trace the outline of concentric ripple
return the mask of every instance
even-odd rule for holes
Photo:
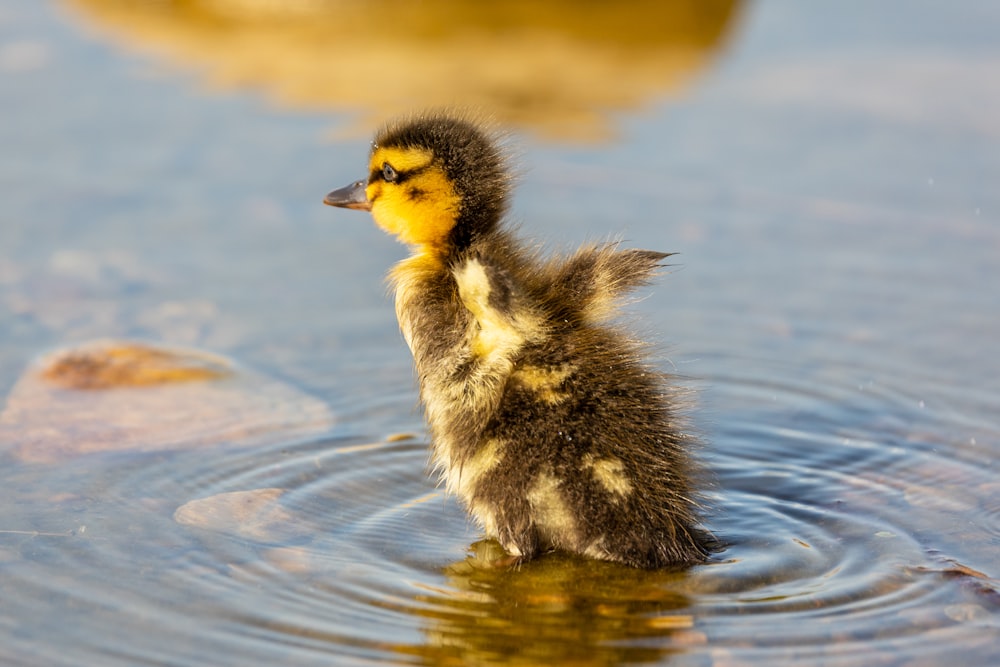
[[[891,392],[818,391],[791,383],[757,383],[728,376],[712,380],[730,419],[716,428],[704,456],[716,479],[709,525],[725,546],[709,564],[683,572],[646,572],[554,553],[516,569],[503,565],[497,544],[481,541],[456,502],[444,495],[427,473],[427,443],[419,438],[320,440],[266,447],[87,457],[64,467],[23,468],[7,482],[24,505],[8,519],[23,528],[2,533],[7,641],[0,657],[43,664],[125,664],[175,662],[212,654],[217,664],[360,664],[374,662],[437,664],[644,663],[673,659],[685,664],[765,664],[792,658],[814,664],[895,664],[907,656],[936,661],[959,648],[968,665],[994,654],[1000,599],[993,576],[998,529],[997,482],[973,451],[936,445],[944,429]]]

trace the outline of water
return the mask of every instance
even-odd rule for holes
[[[620,233],[633,246],[680,252],[674,268],[633,307],[643,330],[663,345],[662,366],[686,376],[695,394],[692,416],[707,441],[702,455],[714,474],[710,526],[728,546],[710,564],[684,572],[646,572],[554,554],[514,570],[489,566],[496,552],[426,473],[427,445],[405,349],[381,277],[404,252],[360,214],[321,207],[322,194],[361,175],[368,138],[350,128],[365,123],[357,101],[325,111],[271,106],[273,81],[213,88],[221,64],[164,47],[153,30],[128,32],[88,7],[21,1],[0,9],[1,144],[0,161],[0,388],[9,394],[31,359],[50,349],[108,336],[182,345],[222,354],[323,401],[336,420],[319,435],[183,449],[113,451],[32,464],[4,450],[0,514],[0,663],[16,665],[476,664],[881,665],[994,664],[1000,657],[1000,428],[1000,365],[997,342],[1000,181],[1000,51],[994,39],[1000,16],[992,3],[882,3],[876,8],[769,1],[739,8],[710,59],[696,58],[684,85],[613,104],[575,99],[573,133],[551,133],[569,101],[519,116],[522,177],[513,211],[526,233],[563,247]],[[195,526],[175,520],[175,512],[193,500],[278,488],[258,513]]]

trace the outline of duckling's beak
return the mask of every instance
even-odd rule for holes
[[[371,203],[368,201],[365,189],[367,184],[365,180],[361,180],[349,185],[331,192],[324,197],[324,203],[331,206],[360,210],[371,211]]]

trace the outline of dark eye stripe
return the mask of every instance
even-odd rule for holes
[[[428,169],[431,165],[427,165],[413,170],[407,171],[393,170],[396,176],[395,181],[385,181],[397,184],[403,183],[410,178],[418,175]],[[371,169],[368,181],[370,183],[377,180],[385,180],[383,173],[383,167]]]

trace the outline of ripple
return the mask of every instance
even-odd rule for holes
[[[926,646],[916,635],[946,633],[952,650],[959,635],[975,643],[971,655],[990,654],[985,641],[940,611],[941,599],[952,599],[958,617],[996,619],[997,603],[996,583],[964,563],[993,562],[982,555],[995,549],[996,496],[991,471],[940,441],[948,438],[905,394],[889,387],[860,394],[843,386],[800,379],[762,383],[730,377],[722,389],[728,402],[758,406],[749,419],[733,419],[715,435],[711,465],[718,475],[720,513],[712,525],[729,546],[721,563],[694,572],[691,588],[709,620],[722,634],[711,643],[759,664],[795,647],[798,656],[870,663],[874,642],[881,643],[889,654],[940,655],[941,644]]]
[[[282,597],[300,621],[284,626],[283,632],[320,635],[334,608],[352,620],[354,640],[376,641],[388,631],[402,635],[423,628],[412,644],[393,645],[391,652],[415,651],[436,660],[452,653],[468,661],[508,650],[525,657],[521,647],[529,636],[547,646],[531,659],[544,659],[548,650],[565,659],[570,628],[582,624],[596,635],[630,643],[654,637],[665,644],[699,641],[692,633],[702,615],[712,647],[798,648],[828,655],[832,636],[842,635],[838,651],[882,641],[906,641],[917,631],[950,629],[947,618],[912,613],[936,606],[949,580],[929,575],[929,544],[912,515],[913,506],[954,514],[969,509],[953,496],[927,496],[936,485],[983,479],[973,467],[940,460],[894,445],[786,427],[738,424],[722,435],[712,466],[718,476],[720,512],[712,526],[729,546],[714,563],[686,574],[653,575],[559,555],[528,564],[515,573],[490,567],[489,546],[475,545],[472,555],[463,559],[460,551],[471,537],[461,511],[425,479],[425,443],[349,445],[318,452],[308,447],[286,455],[281,466],[285,479],[299,483],[289,494],[286,505],[327,538],[316,538],[298,551],[265,551],[266,567],[256,569],[252,579],[260,586],[299,567],[314,580],[308,592],[294,589]],[[241,471],[227,481],[213,476],[212,488],[227,488],[234,482],[276,481]],[[520,615],[549,629],[541,635],[510,615],[515,607]],[[608,654],[616,660],[636,659],[635,645]],[[617,627],[601,614],[631,619],[630,628]],[[603,583],[593,591],[579,584],[595,577]],[[777,622],[788,628],[777,638],[771,631]],[[974,595],[960,604],[982,607]],[[446,637],[450,649],[433,646]],[[266,614],[252,622],[268,625]]]
[[[1000,603],[990,569],[1000,521],[992,472],[970,459],[939,454],[932,444],[941,427],[898,428],[918,415],[896,391],[857,393],[849,389],[805,389],[806,381],[757,383],[732,377],[717,385],[724,401],[745,407],[716,429],[706,458],[717,479],[710,525],[727,547],[710,564],[685,571],[646,572],[554,553],[515,569],[498,566],[498,544],[479,541],[463,510],[428,477],[426,441],[375,442],[353,438],[84,459],[19,477],[17,497],[44,499],[37,487],[47,488],[54,514],[24,508],[23,517],[37,535],[6,536],[0,562],[18,618],[43,618],[41,631],[56,637],[67,622],[75,629],[48,649],[13,640],[0,654],[60,665],[59,646],[73,645],[80,664],[131,664],[212,654],[223,664],[311,664],[414,661],[424,663],[537,662],[644,663],[686,652],[710,660],[766,664],[789,659],[870,665],[880,654],[941,656],[942,646],[964,645],[964,656],[990,655]],[[246,518],[221,516],[207,528],[179,524],[171,517],[186,502],[262,492],[269,518],[247,529]],[[96,631],[110,624],[138,640],[120,641]],[[184,649],[168,641],[171,636],[185,637]]]

